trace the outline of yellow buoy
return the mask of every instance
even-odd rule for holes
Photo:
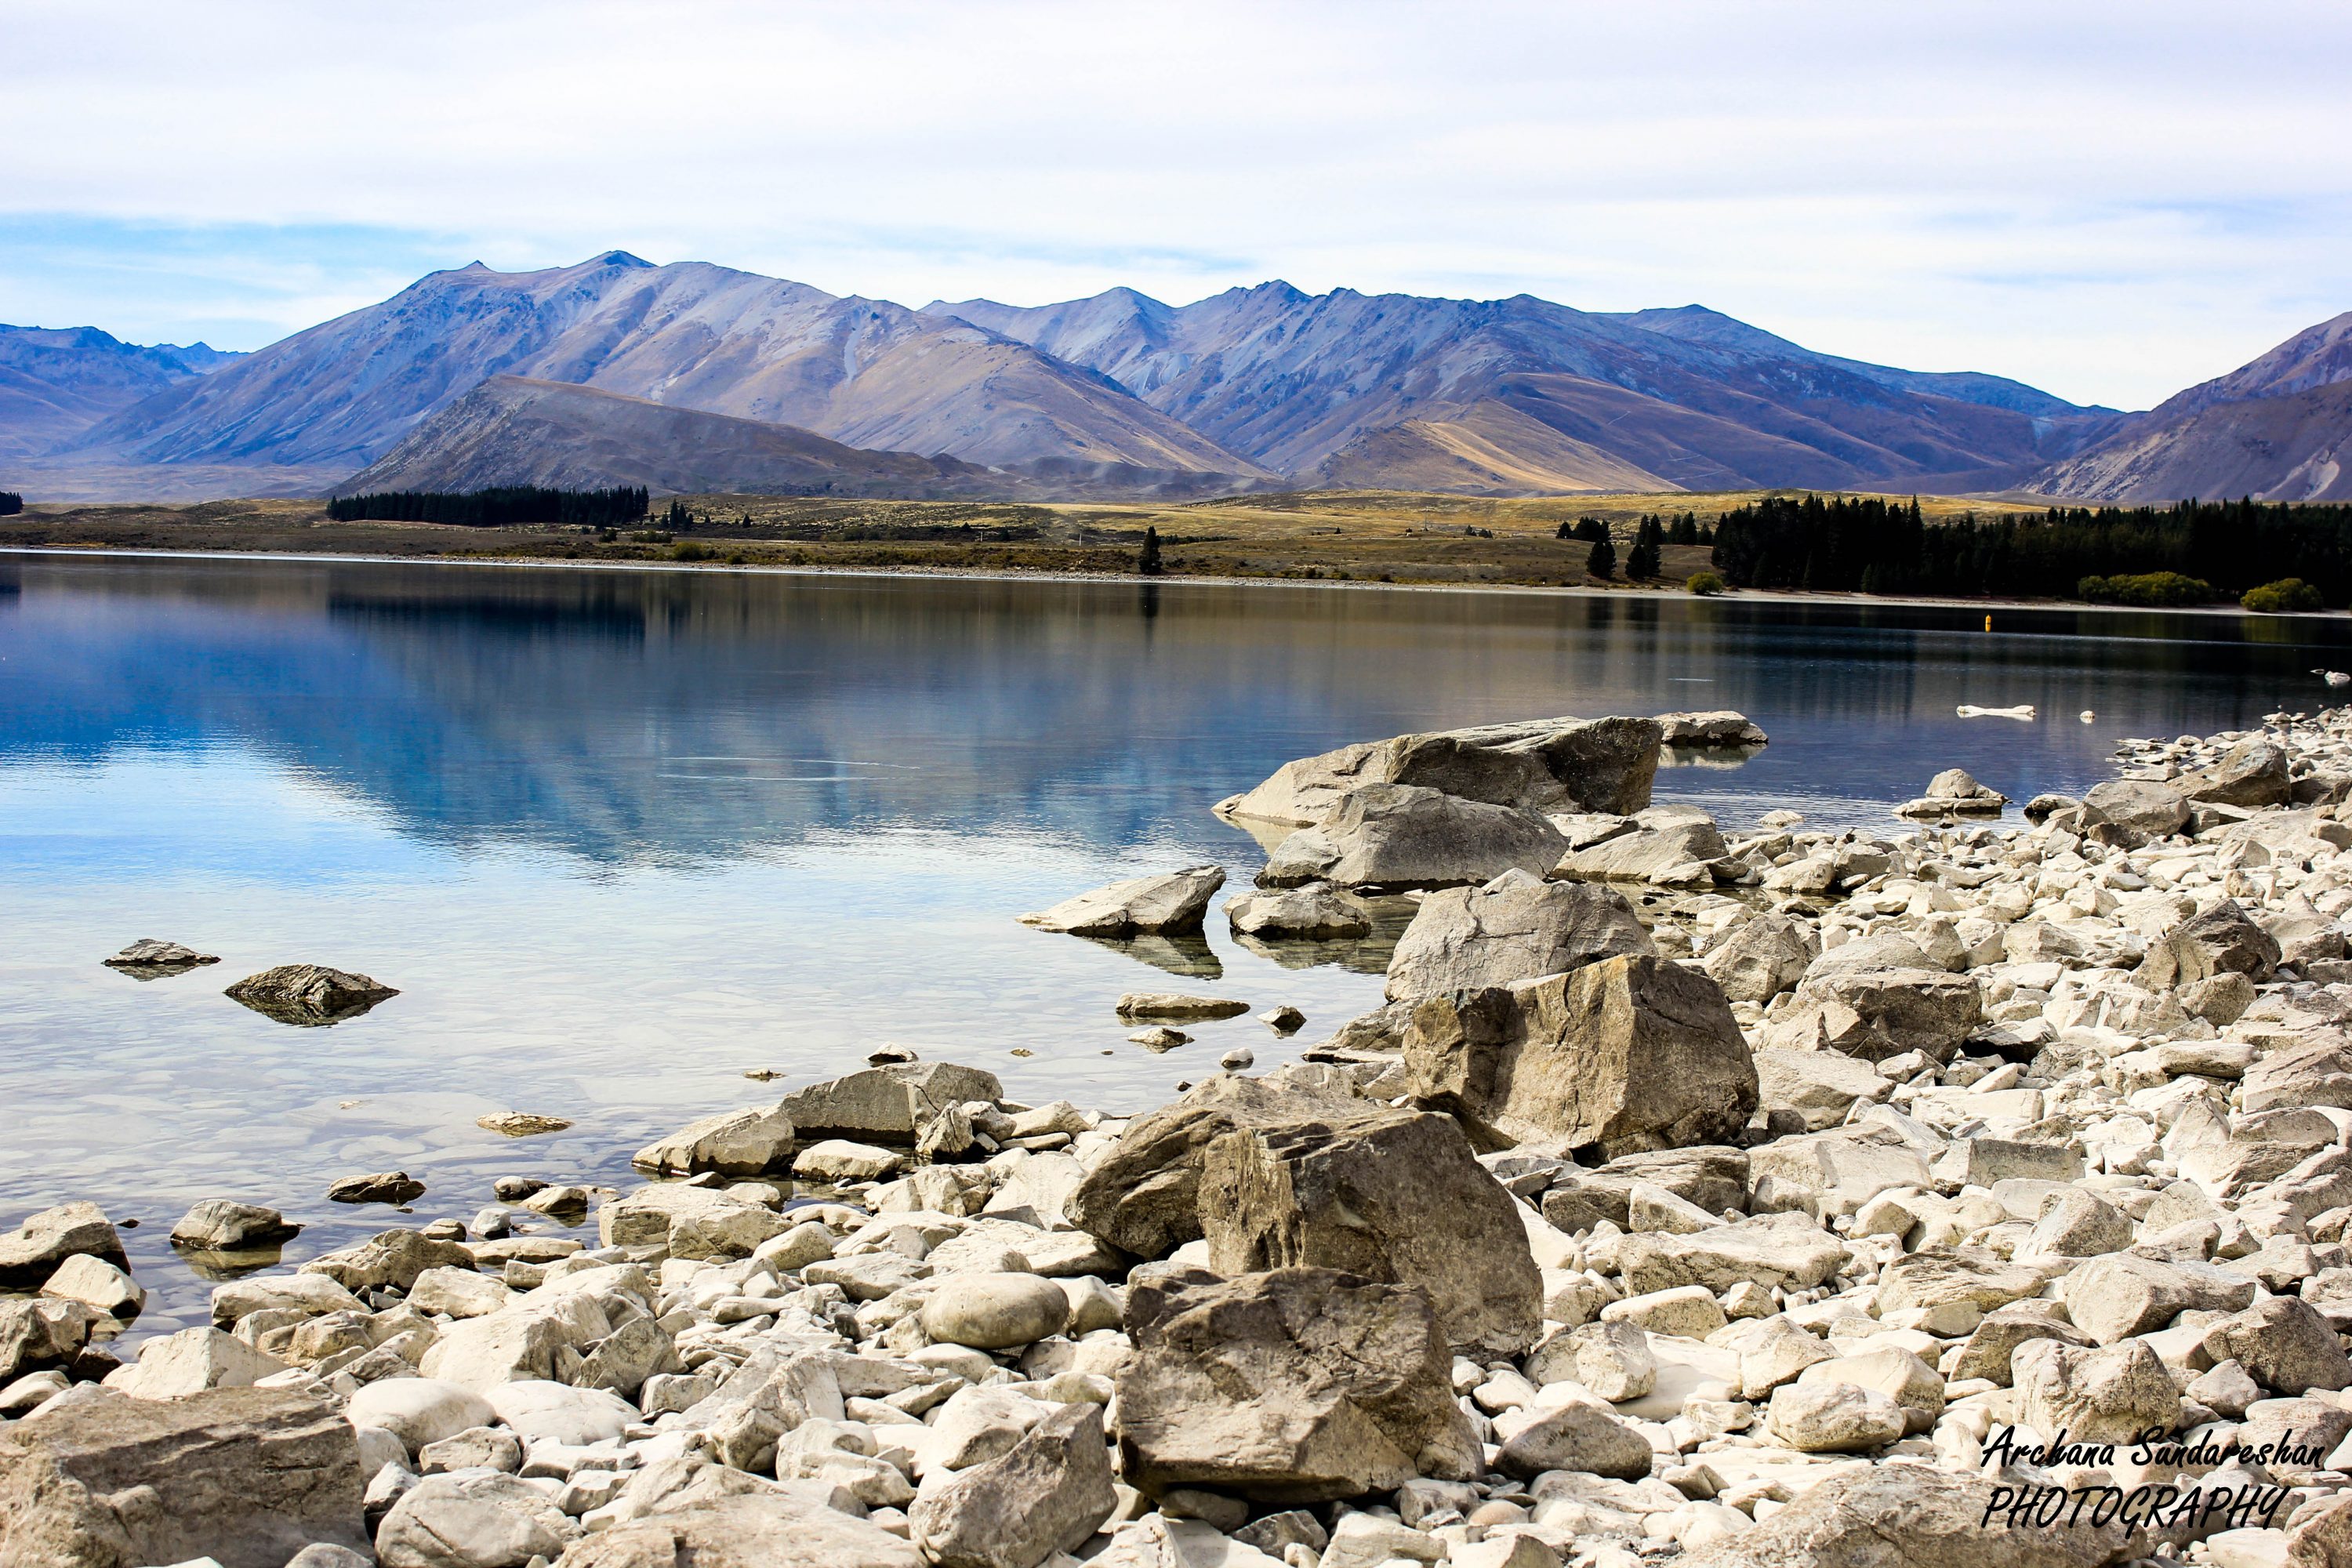
[[[1985,616],[1984,630],[1990,633],[1992,629],[1992,616],[1989,614]]]

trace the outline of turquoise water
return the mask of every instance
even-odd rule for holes
[[[71,1196],[130,1218],[136,1273],[160,1298],[141,1329],[177,1327],[207,1288],[163,1246],[171,1220],[207,1195],[270,1203],[314,1226],[287,1254],[299,1258],[387,1218],[321,1201],[333,1176],[400,1167],[428,1183],[416,1216],[472,1215],[498,1173],[615,1181],[634,1148],[690,1118],[777,1093],[741,1076],[756,1067],[799,1084],[850,1068],[885,1041],[992,1068],[1014,1096],[1129,1110],[1158,1102],[1238,1043],[1271,1067],[1380,998],[1379,955],[1242,948],[1213,912],[1208,976],[1175,977],[1121,949],[1025,929],[1013,917],[1116,877],[1213,859],[1244,885],[1264,852],[1208,809],[1297,754],[1404,731],[1542,715],[1737,707],[1767,727],[1774,744],[1740,766],[1664,769],[1658,796],[1706,805],[1732,826],[1784,805],[1820,822],[1898,829],[1887,808],[1956,763],[2017,798],[2098,778],[2117,736],[2214,731],[2325,700],[2312,666],[2352,664],[2344,622],[2058,612],[1982,611],[1349,589],[39,555],[0,555],[0,1224]],[[298,960],[364,971],[403,993],[364,1017],[325,1030],[284,1027],[220,994],[231,979]],[[1198,1043],[1159,1057],[1129,1045],[1110,1006],[1121,991],[1182,987],[1302,1007],[1311,1023],[1286,1043],[1247,1017],[1197,1027]],[[141,984],[98,961],[150,934],[221,954],[218,966]],[[476,1116],[511,1108],[572,1119],[572,1131],[516,1142],[476,1129]],[[1958,703],[2040,705],[2037,722],[1957,719]]]

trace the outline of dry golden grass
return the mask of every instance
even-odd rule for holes
[[[1591,515],[1610,524],[1622,560],[1642,514],[1694,512],[1708,525],[1722,512],[1774,492],[1631,494],[1504,500],[1380,491],[1330,491],[1235,497],[1192,503],[1064,504],[885,501],[782,497],[702,496],[686,498],[696,524],[675,537],[627,530],[611,541],[579,530],[457,528],[425,524],[331,521],[315,500],[231,500],[192,505],[39,506],[0,522],[0,545],[562,560],[684,561],[819,567],[1078,573],[1131,573],[1146,528],[1157,529],[1171,574],[1442,584],[1598,586],[1583,571],[1589,545],[1554,537],[1560,525]],[[1668,546],[1656,586],[1674,586],[1707,565],[1706,548]],[[1984,510],[1982,503],[1921,498],[1931,519]]]

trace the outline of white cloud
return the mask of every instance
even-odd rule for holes
[[[2352,100],[2337,81],[2352,13],[2314,3],[2243,11],[2192,5],[1526,4],[714,4],[93,5],[0,0],[0,39],[13,63],[0,180],[0,320],[62,311],[119,330],[174,320],[249,321],[252,341],[308,323],[322,301],[357,300],[414,258],[545,266],[621,244],[659,260],[701,258],[909,302],[985,294],[1030,303],[1126,283],[1179,300],[1281,275],[1300,285],[1491,295],[1526,290],[1592,310],[1702,301],[1822,349],[1925,368],[1993,369],[2081,399],[2142,406],[2352,303]],[[243,316],[155,305],[131,266],[88,266],[21,243],[26,214],[79,220],[122,252],[167,231],[186,236],[187,299],[236,294]],[[373,266],[339,243],[297,264],[252,226],[384,237]]]

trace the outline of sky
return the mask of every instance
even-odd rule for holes
[[[2139,408],[2352,305],[2352,94],[2342,88],[2352,8],[2326,4],[1838,3],[603,3],[172,4],[0,0],[0,320],[247,350],[388,295],[427,270],[479,260],[506,270],[569,264],[617,246],[656,261],[706,260],[913,305],[981,296],[1031,305],[1126,285],[1178,303],[1255,282],[1488,298],[1527,292],[1591,310],[1703,303],[1820,350],[1910,368],[2006,374],[2080,402]]]

